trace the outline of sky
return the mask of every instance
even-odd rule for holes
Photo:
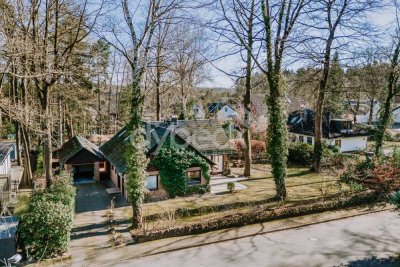
[[[210,64],[209,68],[210,70],[210,79],[204,82],[199,86],[204,87],[232,88],[234,84],[234,79],[228,75],[218,70],[218,69],[222,69],[228,72],[233,69],[242,63],[239,57],[231,57],[233,56],[222,59],[214,64],[216,67]],[[387,7],[369,15],[371,23],[380,29],[384,30],[388,29],[390,31],[389,23],[392,23],[395,18],[395,12],[393,7]]]

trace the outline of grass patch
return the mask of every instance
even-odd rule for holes
[[[239,212],[246,211],[255,207],[274,208],[282,204],[273,200],[275,193],[275,187],[269,164],[253,164],[252,175],[248,180],[239,181],[248,188],[243,190],[238,190],[233,193],[216,195],[207,194],[202,196],[180,197],[163,201],[144,204],[144,216],[152,220],[159,215],[167,213],[175,213],[174,220],[176,224],[186,224],[195,221],[206,220]],[[288,169],[288,177],[286,181],[289,199],[283,205],[292,205],[314,200],[326,199],[341,194],[349,192],[348,187],[344,185],[339,189],[338,182],[339,177],[327,174],[319,174],[311,172],[306,168],[293,167]],[[125,207],[124,215],[130,219],[132,216],[131,208]],[[244,170],[240,168],[232,168],[233,175],[240,175]]]

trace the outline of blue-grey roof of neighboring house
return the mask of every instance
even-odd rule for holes
[[[326,138],[353,137],[352,136],[368,136],[368,131],[364,128],[357,124],[351,126],[353,128],[348,131],[342,131],[342,122],[352,122],[352,120],[347,119],[343,119],[339,116],[336,115],[331,112],[324,112],[322,120],[322,127],[323,137]],[[315,111],[308,109],[302,109],[293,112],[289,114],[287,122],[289,131],[293,133],[306,135],[313,136],[315,127],[314,126],[314,117]]]
[[[84,149],[91,153],[95,156],[101,159],[103,158],[103,155],[98,146],[89,141],[85,138],[81,136],[77,135],[67,142],[57,151],[59,160],[60,163],[63,164],[73,157],[79,152],[83,149]]]
[[[12,145],[6,144],[0,144],[0,164],[2,164],[6,158],[10,153],[12,149]]]
[[[207,105],[207,109],[209,113],[216,113],[224,107],[225,105],[229,107],[233,110],[235,110],[236,109],[229,104],[228,103],[216,102],[217,103],[212,103]]]

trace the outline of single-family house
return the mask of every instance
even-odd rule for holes
[[[367,140],[368,134],[366,130],[358,124],[354,124],[351,119],[344,119],[329,112],[324,112],[322,126],[323,134],[323,138],[328,145],[334,145],[340,148],[340,152],[351,152],[366,149],[367,145]],[[314,111],[307,109],[302,109],[291,113],[288,117],[288,125],[290,136],[292,142],[302,142],[314,145]]]
[[[178,120],[175,118],[171,118],[173,119],[162,122],[149,122],[151,124],[167,128],[175,134],[179,135],[187,142],[215,163],[214,169],[214,173],[222,173],[229,162],[230,156],[234,153],[234,149],[231,144],[228,134],[222,123],[216,120],[207,119],[205,120]]]
[[[377,101],[365,100],[351,100],[351,99],[346,102],[346,105],[347,111],[344,115],[345,118],[351,119],[356,123],[368,124],[370,121],[373,122],[377,121],[378,116],[380,108],[381,108],[380,103]]]
[[[59,161],[59,165],[64,169],[72,172],[75,180],[80,179],[93,179],[98,181],[102,178],[106,178],[107,168],[106,164],[106,160],[103,155],[98,146],[97,146],[83,137],[78,135],[77,135],[64,144],[60,149],[56,151],[56,155]]]
[[[205,110],[203,108],[200,104],[196,103],[194,103],[192,107],[192,111],[193,113],[194,119],[198,120],[199,119],[204,119],[206,114]]]
[[[174,133],[167,129],[154,124],[144,123],[144,126],[146,130],[145,137],[148,144],[147,149],[147,158],[149,159],[149,163],[146,169],[148,175],[146,178],[146,187],[148,190],[147,198],[158,200],[164,198],[168,195],[161,184],[160,169],[153,165],[152,163],[167,140],[169,140],[169,144],[174,144],[181,148],[186,149],[205,159],[210,166],[215,164],[205,156],[178,134]],[[130,136],[125,126],[107,142],[100,147],[101,152],[107,160],[107,168],[109,177],[113,183],[121,192],[124,197],[127,198],[127,191],[125,187],[127,167],[127,163],[125,159],[126,151],[129,145],[130,140]],[[187,180],[188,186],[203,185],[207,183],[203,174],[200,166],[191,166],[186,170],[187,174]]]
[[[211,117],[223,122],[229,120],[234,119],[238,114],[235,108],[233,107],[229,104],[228,103],[216,102],[217,103],[212,103],[208,105],[208,112],[211,116]]]
[[[11,181],[11,158],[12,146],[10,145],[2,145],[4,144],[0,145],[0,214],[2,214],[7,208],[10,201]]]

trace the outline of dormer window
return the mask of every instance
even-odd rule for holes
[[[342,130],[351,130],[352,128],[352,122],[350,121],[343,121],[342,126]]]

